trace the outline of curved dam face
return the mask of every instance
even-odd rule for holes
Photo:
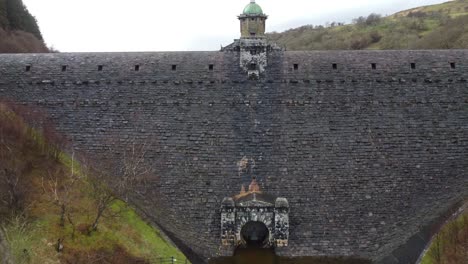
[[[264,191],[277,197],[285,197],[289,203],[289,245],[277,249],[276,254],[283,256],[356,256],[386,263],[408,263],[418,256],[428,239],[431,225],[441,221],[449,208],[467,195],[468,141],[468,50],[452,50],[448,51],[405,51],[269,52],[263,73],[249,75],[239,65],[239,52],[104,53],[0,55],[0,96],[27,105],[45,109],[60,131],[72,139],[76,150],[90,152],[102,158],[111,158],[119,153],[108,152],[111,140],[131,138],[143,142],[150,139],[156,146],[147,153],[147,159],[155,171],[155,175],[134,191],[133,202],[168,233],[186,252],[190,251],[205,261],[221,254],[221,205],[224,197],[238,194],[242,184],[248,184],[253,174]]]

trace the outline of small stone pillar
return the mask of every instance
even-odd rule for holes
[[[284,247],[288,247],[289,233],[289,206],[288,202],[286,198],[277,198],[275,202],[275,243],[277,248]]]
[[[228,247],[235,245],[236,237],[236,221],[235,217],[236,213],[235,212],[235,203],[233,199],[229,197],[225,197],[222,202],[221,213],[221,235],[222,245]]]

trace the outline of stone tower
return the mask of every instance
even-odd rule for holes
[[[240,21],[241,33],[241,38],[265,38],[265,22],[268,17],[264,14],[262,8],[254,1],[256,0],[251,0],[250,4],[245,7],[242,14],[238,17]]]
[[[262,9],[254,0],[250,0],[250,2],[244,9],[242,14],[238,16],[240,21],[241,33],[241,37],[228,46],[222,49],[222,51],[239,52],[240,58],[239,62],[240,66],[248,75],[252,79],[257,79],[263,75],[268,65],[268,53],[274,51],[282,50],[276,44],[268,42],[265,33],[266,20],[268,16],[264,14]]]

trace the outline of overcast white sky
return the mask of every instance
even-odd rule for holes
[[[240,35],[237,17],[250,0],[23,0],[31,13],[36,17],[47,44],[63,52],[94,51],[174,51],[197,50],[218,50],[221,45],[225,46]],[[367,15],[373,12],[384,15],[414,7],[445,2],[448,0],[282,0],[256,0],[269,17],[267,21],[267,31],[283,31],[290,28],[308,24],[316,25],[334,21],[339,22],[349,22],[353,18]]]

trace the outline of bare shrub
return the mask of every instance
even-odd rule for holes
[[[49,52],[49,51],[43,41],[39,39],[32,34],[27,32],[21,31],[7,31],[0,28],[0,53],[45,53]]]
[[[20,118],[16,121],[12,120],[8,120],[11,124],[8,126],[14,125],[15,122],[22,125],[23,135],[27,135],[27,138],[34,140],[35,144],[38,144],[44,154],[57,160],[60,158],[60,153],[68,145],[68,140],[65,136],[58,132],[55,125],[48,117],[46,112],[37,107],[32,107],[15,103],[15,102],[3,100],[0,103],[4,105],[10,111],[14,113],[14,115]],[[26,127],[23,122],[27,124]]]
[[[430,258],[434,264],[442,264],[444,251],[443,246],[443,240],[444,240],[443,236],[440,232],[436,234],[433,240],[431,248],[429,249],[427,253]]]
[[[118,200],[123,200],[128,202],[130,194],[140,185],[143,185],[149,177],[153,177],[154,171],[146,159],[148,152],[156,144],[151,140],[141,140],[134,138],[123,139],[116,135],[109,137],[108,150],[108,157],[104,159],[102,158],[96,158],[94,164],[89,160],[81,160],[81,165],[90,186],[91,195],[95,200],[95,206],[94,210],[95,214],[94,220],[90,227],[89,233],[96,231],[102,217],[117,217],[119,212],[113,213],[108,209]]]
[[[25,191],[24,185],[20,183],[21,177],[21,172],[17,169],[13,169],[3,168],[0,172],[0,184],[6,187],[6,192],[4,192],[0,199],[12,214],[22,213],[24,206]]]

